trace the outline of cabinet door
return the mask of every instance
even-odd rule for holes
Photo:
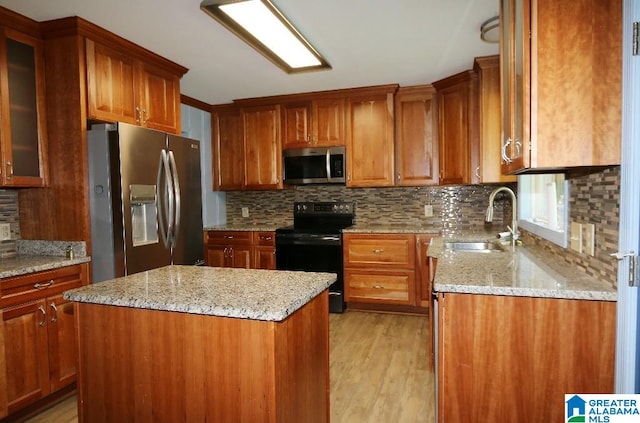
[[[437,134],[437,111],[435,97],[435,90],[431,85],[425,86],[400,88],[396,96],[396,103],[395,107],[396,119],[395,128],[396,132],[395,147],[396,185],[401,186],[412,186],[433,185],[438,183],[438,157]]]
[[[381,187],[394,185],[394,120],[393,97],[392,93],[349,98],[348,102],[347,145],[347,186],[354,187]]]
[[[259,269],[265,269],[274,270],[276,269],[275,260],[275,248],[268,246],[254,246],[254,253],[255,261],[252,268]]]
[[[179,78],[174,75],[147,64],[141,63],[140,68],[141,108],[140,117],[143,125],[150,128],[172,133],[180,134],[180,97]]]
[[[346,144],[345,135],[345,98],[338,98],[336,99],[317,99],[312,102],[312,141],[315,146],[343,146]]]
[[[230,249],[228,267],[239,268],[244,268],[248,269],[251,268],[252,262],[251,255],[252,257],[252,249],[250,245],[245,246],[235,245],[228,248]]]
[[[295,103],[291,104],[285,104],[281,106],[282,124],[282,149],[307,147],[311,145],[310,122],[311,118],[310,107],[308,103]]]
[[[206,245],[205,258],[205,265],[213,267],[227,267],[227,262],[226,258],[228,253],[227,251],[228,247],[223,245]]]
[[[74,303],[64,300],[61,294],[54,297],[50,297],[46,300],[49,347],[49,371],[51,387],[52,392],[70,384],[76,379],[76,358],[77,344],[75,332]]]
[[[434,83],[437,90],[438,106],[439,169],[440,184],[461,184],[474,182],[471,170],[476,168],[472,155],[472,147],[477,140],[474,117],[474,96],[476,76],[473,72],[467,71]]]
[[[242,122],[239,108],[231,106],[230,107],[214,109],[212,116],[213,137],[212,141],[214,154],[213,161],[213,176],[214,190],[239,190],[243,189],[244,183],[244,169],[245,165],[244,154],[244,148],[242,128]]]
[[[111,122],[124,122],[134,124],[141,124],[139,111],[141,103],[138,78],[137,63],[133,58],[88,39],[86,39],[86,53],[88,100],[88,117],[93,119]]]
[[[247,189],[273,189],[282,188],[282,178],[281,180],[282,167],[280,131],[280,108],[277,104],[273,106],[263,106],[249,107],[242,110],[245,148],[245,183]]]
[[[10,414],[48,395],[50,391],[48,359],[47,316],[45,301],[36,301],[2,309],[2,316],[4,339],[4,358],[6,369],[6,389],[8,412]]]
[[[9,29],[4,29],[0,33],[0,131],[2,162],[0,169],[0,184],[7,186],[44,186],[46,171],[46,133],[44,103],[44,81],[42,47],[40,41]]]

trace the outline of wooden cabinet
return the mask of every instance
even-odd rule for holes
[[[477,108],[478,142],[477,147],[479,155],[479,163],[477,169],[478,183],[503,183],[516,181],[516,176],[502,175],[501,168],[501,146],[500,142],[502,117],[501,112],[500,81],[500,59],[498,55],[492,56],[476,57],[474,61],[474,71],[478,78],[476,99],[478,107]]]
[[[88,264],[82,264],[28,275],[9,278],[0,281],[0,311],[2,315],[2,333],[0,349],[0,386],[6,393],[6,402],[2,401],[1,415],[11,414],[73,383],[76,377],[76,343],[74,313],[73,305],[62,298],[63,291],[85,285],[88,281]]]
[[[347,97],[347,143],[346,147],[347,161],[347,187],[381,187],[394,185],[394,104],[393,97],[397,86],[383,88],[378,88],[370,93],[361,93]]]
[[[502,149],[503,173],[519,173],[544,169],[549,172],[574,167],[615,165],[620,164],[621,126],[622,26],[622,0],[605,2],[579,1],[567,3],[548,0],[501,0],[501,84],[503,96]],[[602,35],[593,38],[594,32]]]
[[[428,309],[431,309],[432,305],[432,282],[435,269],[432,269],[431,259],[427,255],[429,246],[432,236],[430,235],[419,234],[415,236],[416,242],[416,304],[421,307]]]
[[[0,167],[0,185],[18,187],[38,187],[45,186],[47,180],[46,121],[44,91],[44,60],[41,40],[11,29],[2,27],[0,21],[0,151],[2,163]]]
[[[328,96],[308,100],[300,102],[282,103],[282,149],[328,146],[345,146],[345,98]]]
[[[475,98],[477,77],[473,71],[465,71],[433,83],[437,93],[438,109],[439,168],[439,184],[463,184],[477,182],[480,176],[476,173],[478,165],[477,147],[477,128],[475,124],[476,106]]]
[[[280,131],[280,105],[275,105],[246,107],[241,109],[245,154],[245,189],[282,189],[282,161]]]
[[[242,120],[240,114],[240,108],[233,105],[228,105],[224,106],[217,106],[212,109],[212,121],[213,135],[212,139],[213,163],[213,189],[217,191],[228,190],[241,190],[244,186],[244,171],[245,163]]]
[[[399,305],[411,306],[415,305],[415,235],[393,234],[365,234],[345,233],[343,237],[343,249],[345,300],[351,308],[352,303],[363,303]]]
[[[120,121],[174,133],[179,133],[180,123],[180,107],[179,76],[163,70],[133,57],[121,50],[108,47],[87,38],[86,45],[87,79],[88,93],[88,112],[90,118],[105,121]]]
[[[267,269],[272,270],[276,269],[275,254],[275,232],[265,232],[261,231],[259,232],[253,232],[253,243],[254,255],[253,253],[254,260],[251,268],[260,269]]]
[[[438,183],[438,179],[437,110],[435,98],[435,89],[430,85],[410,87],[400,87],[395,97],[395,165],[396,175],[395,186],[411,186],[434,185]]]
[[[221,267],[251,268],[252,246],[252,232],[248,231],[207,231],[205,234],[205,262],[206,266]]]
[[[562,421],[565,417],[564,393],[601,393],[614,392],[614,367],[616,302],[440,293],[438,304],[438,412],[439,422],[502,421]]]

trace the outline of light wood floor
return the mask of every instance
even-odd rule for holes
[[[430,336],[427,317],[358,312],[347,312],[343,314],[330,314],[331,423],[434,422],[434,377],[427,360],[427,341]],[[30,423],[77,423],[76,397],[73,396],[28,421]]]

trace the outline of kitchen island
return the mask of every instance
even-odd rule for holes
[[[336,278],[335,274],[181,266],[168,266],[67,292],[64,297],[76,302],[79,358],[78,397],[80,422],[146,421],[163,422],[329,422],[328,296],[327,288]]]

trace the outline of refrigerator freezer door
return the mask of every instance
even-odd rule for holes
[[[156,186],[157,168],[160,155],[166,143],[166,135],[161,132],[126,124],[118,123],[118,131],[109,132],[111,167],[111,179],[114,216],[114,243],[116,276],[136,273],[168,265],[171,261],[169,249],[165,248],[157,234],[157,202],[151,206],[148,202],[143,203],[137,198],[136,191],[141,186],[147,186],[149,192],[154,192]],[[134,239],[134,223],[138,222],[142,212],[140,208],[145,208],[144,213],[148,232],[156,232],[155,236],[148,236],[148,242],[139,242],[139,238]]]
[[[199,264],[203,262],[204,256],[203,240],[200,154],[200,141],[169,135],[169,150],[173,153],[180,192],[180,210],[175,212],[180,216],[174,250],[173,264]]]

